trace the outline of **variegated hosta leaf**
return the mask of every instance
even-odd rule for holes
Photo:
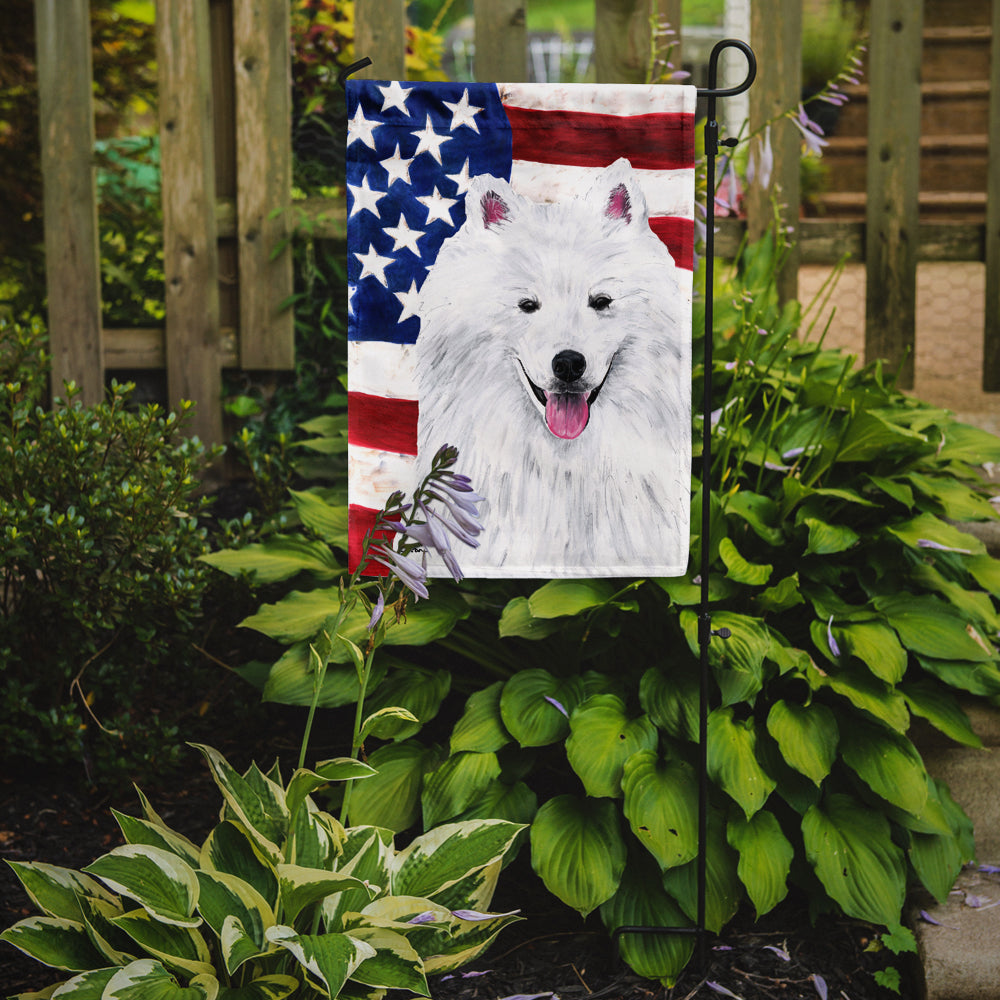
[[[269,941],[289,951],[312,980],[319,983],[333,997],[337,996],[347,980],[364,961],[375,956],[375,949],[367,943],[343,933],[331,933],[319,935],[298,935],[290,926],[276,925],[266,932]]]
[[[691,766],[678,760],[661,761],[653,750],[646,750],[635,754],[626,761],[622,781],[624,796],[623,811],[636,837],[657,861],[662,870],[686,863],[696,856],[698,851],[697,782]]]
[[[505,856],[486,866],[478,869],[434,895],[435,901],[452,910],[467,908],[483,911],[489,910],[497,885],[500,873],[506,860]],[[514,840],[518,840],[524,831],[523,826]]]
[[[740,722],[734,719],[732,706],[713,710],[708,719],[707,767],[710,778],[739,804],[748,818],[762,807],[767,798],[776,786],[776,782],[765,772],[758,762],[756,754],[756,734],[752,717]]]
[[[243,825],[232,821],[224,821],[216,826],[205,841],[201,849],[200,868],[206,871],[217,871],[232,875],[251,885],[273,907],[277,906],[278,890],[277,875],[273,866],[250,836]]]
[[[461,752],[450,756],[434,771],[426,775],[421,798],[424,826],[429,828],[454,818],[481,797],[486,788],[500,775],[501,769],[495,752]]]
[[[793,768],[808,777],[818,786],[830,772],[835,758],[839,737],[839,731],[833,712],[826,706],[818,702],[803,705],[778,699],[772,706],[766,722],[768,731],[778,744],[783,758]]]
[[[149,915],[145,910],[138,909],[113,918],[112,923],[123,931],[148,953],[159,959],[168,967],[179,969],[189,975],[209,974],[213,972],[210,952],[202,935],[194,929],[160,922]]]
[[[199,891],[198,880],[192,867],[171,851],[142,844],[127,844],[113,849],[83,870],[97,876],[113,891],[136,901],[153,917],[164,923],[185,927],[196,927],[202,921],[195,913]]]
[[[275,923],[275,916],[270,905],[250,884],[226,873],[199,871],[197,874],[200,886],[200,894],[198,908],[207,923],[221,940],[227,920],[237,920],[242,937],[249,938],[256,954],[266,950],[264,931]],[[231,965],[232,948],[226,949],[227,971],[232,975],[238,966],[250,956],[245,954],[245,948],[241,943],[239,961]],[[236,929],[231,929],[229,938],[233,939]]]
[[[468,699],[462,716],[455,725],[451,736],[450,749],[452,754],[462,751],[495,752],[510,742],[511,738],[503,724],[500,708],[500,697],[503,687],[503,681],[498,681],[473,694]]]
[[[714,810],[709,813],[707,828],[705,926],[714,933],[719,933],[724,925],[732,918],[744,896],[744,890],[737,874],[737,856],[727,843],[724,818]],[[667,870],[662,877],[663,886],[692,921],[697,919],[698,899],[697,858],[687,864]]]
[[[291,976],[280,974],[272,974],[259,977],[244,985],[237,987],[223,987],[218,996],[218,1000],[283,1000],[293,995],[300,985],[300,980]]]
[[[33,916],[20,921],[0,933],[0,941],[5,941],[42,963],[51,967],[75,972],[102,967],[106,961],[95,949],[82,923],[64,918],[41,916]]]
[[[432,898],[465,877],[500,860],[510,848],[522,826],[501,820],[481,820],[446,824],[419,836],[394,858],[391,884],[393,893]]]
[[[318,789],[333,781],[351,780],[372,777],[378,772],[373,767],[353,758],[335,758],[317,764],[313,770],[303,768],[297,769],[289,782],[285,795],[286,806],[289,814],[294,815],[306,798]]]
[[[883,925],[892,925],[899,922],[905,891],[905,866],[901,849],[893,843],[888,822],[882,813],[865,806],[847,794],[831,794],[821,803],[810,808],[803,819],[802,827],[806,856],[826,890],[848,916]]]
[[[10,1000],[28,1000],[32,998],[52,997],[56,1000],[101,1000],[106,986],[118,971],[120,967],[116,966],[87,971],[64,982],[51,992],[52,987],[42,993],[20,994]]]
[[[738,816],[729,821],[727,832],[728,843],[740,853],[737,872],[759,917],[768,912],[788,894],[787,879],[795,850],[783,833],[775,816],[769,811],[761,810],[750,819]]]
[[[111,810],[127,842],[131,844],[142,844],[160,848],[176,855],[193,867],[197,866],[200,852],[198,847],[187,838],[164,826],[150,821],[129,816],[113,809]]]
[[[352,980],[369,986],[390,989],[403,989],[425,997],[430,995],[421,957],[403,935],[389,929],[370,926],[359,926],[350,932],[351,937],[365,942],[375,949],[375,955],[363,961],[351,975]]]
[[[289,818],[283,789],[258,771],[251,770],[247,776],[242,776],[231,767],[222,755],[212,748],[204,745],[194,744],[203,754],[208,762],[215,781],[228,807],[239,821],[244,825],[267,858],[276,864],[280,857],[279,845],[285,837]]]
[[[454,919],[450,932],[439,932],[439,939],[424,957],[424,969],[427,974],[439,974],[451,971],[466,965],[481,955],[490,945],[501,930],[508,925],[522,918],[515,912],[488,915],[481,914],[475,919],[465,919],[455,914],[462,914],[468,911],[458,910],[452,912]],[[414,940],[414,945],[420,951],[420,940]]]
[[[324,899],[322,903],[324,925],[327,930],[341,930],[343,913],[361,911],[371,901],[371,892],[385,892],[389,886],[391,859],[393,850],[391,832],[373,827],[352,827],[347,832],[337,869],[341,874],[354,876],[368,887],[363,888],[347,889]]]
[[[279,879],[282,909],[285,919],[293,921],[305,907],[346,889],[360,889],[368,893],[370,898],[375,894],[359,878],[336,871],[327,871],[280,863],[277,868]]]
[[[639,750],[654,750],[658,741],[658,732],[652,720],[646,715],[631,720],[626,714],[624,701],[614,695],[592,695],[572,712],[570,723],[571,734],[566,742],[566,754],[571,767],[581,780],[588,796],[618,798],[622,793],[621,788],[623,767],[627,759]]]
[[[124,911],[120,902],[110,903],[103,899],[87,896],[80,899],[85,924],[92,942],[105,958],[105,964],[123,966],[140,957],[140,949],[136,948],[135,942],[120,930],[113,922],[115,918],[122,915]]]
[[[552,893],[585,916],[614,894],[619,885],[626,861],[626,848],[620,829],[616,804],[606,799],[581,799],[568,794],[551,798],[541,806],[532,825],[530,834],[532,866]]]
[[[118,971],[109,981],[102,996],[102,1000],[216,1000],[219,994],[219,982],[210,974],[196,976],[187,987],[180,986],[174,976],[157,961],[143,958]]]
[[[310,868],[330,869],[336,867],[336,860],[341,850],[345,834],[342,825],[332,816],[317,809],[311,799],[307,799],[304,805],[295,812],[288,841],[285,846],[286,861]]]
[[[663,927],[688,927],[692,924],[675,901],[663,889],[655,863],[638,855],[630,859],[616,893],[600,907],[600,914],[607,931],[613,932],[620,927],[642,926]],[[692,956],[695,936],[688,934],[626,934],[619,937],[620,955],[635,972],[642,976],[657,980],[671,987]]]
[[[80,896],[89,896],[113,903],[117,900],[96,879],[75,870],[38,862],[8,861],[9,865],[36,907],[49,916],[79,921],[83,916],[79,900]]]

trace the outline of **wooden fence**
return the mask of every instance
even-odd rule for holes
[[[291,255],[277,250],[289,237],[291,190],[289,0],[157,0],[157,16],[166,285],[166,329],[104,330],[101,326],[87,0],[36,0],[53,384],[75,379],[88,402],[101,398],[106,369],[166,369],[169,401],[187,397],[199,403],[195,430],[205,441],[222,441],[221,369],[282,370],[293,365],[292,316],[280,307],[292,289]],[[918,216],[920,72],[923,3],[916,0],[871,0],[867,212],[865,222],[785,218],[799,238],[781,279],[784,296],[795,295],[799,263],[835,262],[848,252],[867,268],[866,355],[897,363],[910,351],[903,384],[912,383],[917,261],[929,260],[986,261],[984,389],[1000,391],[1000,42],[1000,0],[993,0],[987,211],[985,223],[921,223]],[[751,36],[760,69],[750,96],[751,128],[799,102],[802,0],[753,0]],[[595,68],[601,82],[642,82],[647,72],[650,10],[657,0],[595,0]],[[527,74],[525,0],[474,0],[476,73],[480,80],[524,80]],[[775,170],[767,190],[750,189],[746,222],[726,219],[716,243],[720,254],[732,253],[745,228],[758,235],[772,218],[771,199],[798,206],[800,137],[790,122],[774,131]],[[367,76],[405,78],[405,0],[356,0],[356,51],[374,60]],[[343,238],[344,203],[316,201],[300,206],[317,237]],[[658,15],[680,26],[682,0],[658,0]]]

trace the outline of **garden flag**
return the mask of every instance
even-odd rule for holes
[[[456,470],[467,475],[483,498],[481,546],[455,553],[470,577],[678,576],[687,570],[691,473],[690,360],[694,209],[694,88],[680,86],[422,83],[353,81],[347,83],[348,116],[349,478],[351,566],[360,560],[363,537],[392,491],[413,492],[444,443],[459,448]],[[430,552],[428,574],[447,575],[443,563]]]

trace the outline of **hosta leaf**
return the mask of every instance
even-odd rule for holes
[[[504,608],[499,621],[498,632],[500,638],[517,637],[534,640],[542,639],[559,631],[564,627],[564,623],[556,619],[537,618],[532,615],[528,599],[524,597],[517,597],[510,600]]]
[[[701,584],[693,582],[690,577],[677,577],[675,578],[655,578],[651,580],[666,593],[674,604],[683,607],[699,604],[701,599]],[[725,600],[738,590],[738,585],[720,572],[708,575],[709,600],[713,602]]]
[[[204,555],[199,559],[232,576],[249,575],[255,584],[267,584],[286,580],[304,571],[321,580],[332,579],[346,571],[340,566],[327,544],[295,536],[272,535],[265,542],[248,544],[238,549],[226,549]]]
[[[534,592],[528,599],[529,609],[534,618],[548,619],[576,614],[607,603],[614,595],[617,589],[611,582],[604,580],[551,580]]]
[[[776,784],[758,763],[756,752],[757,737],[753,717],[740,722],[734,719],[732,707],[713,709],[708,720],[707,768],[709,776],[717,785],[739,804],[748,818],[761,808]]]
[[[986,498],[953,477],[943,476],[928,476],[918,473],[909,473],[905,478],[916,487],[919,492],[939,505],[943,516],[953,521],[994,520],[997,514]]]
[[[422,996],[430,996],[421,957],[403,935],[385,928],[360,926],[351,930],[351,937],[366,942],[375,949],[375,955],[363,961],[351,975],[352,980],[369,986],[390,989],[403,989]]]
[[[113,903],[116,899],[97,880],[75,870],[38,862],[7,861],[35,906],[49,916],[78,921],[84,917],[78,897],[91,896]]]
[[[355,780],[370,778],[377,774],[375,768],[354,758],[342,757],[319,762],[313,770],[302,768],[296,770],[289,782],[285,796],[286,806],[290,814],[296,813],[307,797],[320,788],[333,781]]]
[[[967,620],[950,606],[932,596],[885,595],[874,598],[875,607],[885,615],[889,623],[897,632],[904,646],[919,654],[943,660],[968,660],[974,662],[982,662],[996,658],[995,650]]]
[[[327,871],[280,863],[277,867],[281,897],[283,918],[294,921],[304,908],[329,896],[350,889],[369,891],[361,880],[341,872]],[[370,890],[370,897],[374,895],[374,890]]]
[[[708,659],[720,687],[725,705],[752,700],[763,684],[763,665],[771,645],[770,634],[761,620],[732,612],[714,612],[711,623],[714,632],[726,628],[731,632],[728,638],[713,636],[708,648]],[[693,655],[700,656],[697,614],[686,610],[681,613],[680,621]]]
[[[988,662],[953,661],[937,659],[918,655],[917,660],[923,669],[949,686],[963,690],[975,695],[988,696],[1000,695],[1000,670],[995,664]]]
[[[841,907],[848,916],[882,925],[899,924],[905,892],[905,867],[901,850],[892,842],[889,823],[882,814],[843,794],[832,794],[823,802],[810,808],[803,819],[802,830],[807,858],[827,892]]]
[[[369,762],[377,772],[375,776],[357,784],[352,790],[350,802],[350,819],[352,825],[368,825],[400,832],[413,825],[420,816],[420,798],[425,772],[435,767],[438,761],[437,753],[415,741],[406,741],[381,747],[369,756]]]
[[[276,922],[271,906],[252,886],[234,876],[216,872],[199,871],[197,874],[200,886],[199,911],[219,938],[223,939],[223,929],[227,919],[238,920],[242,934],[252,942],[255,954],[265,949],[264,930]],[[231,964],[227,949],[227,971],[232,975],[240,963]]]
[[[278,925],[268,929],[267,936],[270,942],[289,951],[314,980],[321,984],[331,996],[337,996],[347,980],[364,961],[375,956],[375,949],[367,943],[343,933],[334,933],[318,935],[298,935],[291,926]]]
[[[23,994],[10,998],[10,1000],[29,1000],[33,998],[39,999],[50,996],[56,1000],[102,1000],[105,988],[118,971],[118,966],[87,971],[75,976],[58,986],[54,992]]]
[[[560,680],[544,669],[528,669],[517,673],[505,683],[500,700],[501,715],[504,726],[522,746],[544,746],[564,738],[569,730],[569,716],[584,696],[582,681],[577,676]]]
[[[964,859],[957,838],[952,834],[933,834],[914,832],[910,834],[909,859],[921,882],[939,903],[945,903],[958,875],[962,868]]]
[[[385,720],[380,723],[378,735],[382,739],[404,740],[416,734],[422,725],[435,717],[444,698],[450,689],[452,675],[447,671],[410,667],[393,671],[374,691],[366,701],[366,709],[370,712],[388,708],[402,708],[410,712],[416,721],[409,721],[402,718]]]
[[[986,554],[964,559],[964,565],[979,585],[994,596],[1000,596],[1000,560]]]
[[[419,836],[395,856],[391,881],[393,893],[433,898],[462,879],[502,859],[522,827],[502,820],[477,820],[442,825]]]
[[[854,656],[864,662],[873,675],[891,685],[897,684],[906,672],[907,654],[893,630],[877,622],[861,622],[833,626],[833,634],[843,652]]]
[[[985,462],[1000,462],[1000,446],[996,435],[981,428],[949,420],[940,448],[936,454],[937,459],[942,462],[959,461],[977,466]]]
[[[773,570],[773,565],[751,563],[742,556],[734,543],[727,536],[719,541],[719,554],[728,571],[727,576],[735,582],[751,586],[762,586],[767,583]]]
[[[270,668],[263,683],[262,700],[289,705],[311,705],[315,696],[316,675],[311,664],[309,643],[304,641],[292,644]],[[343,666],[331,663],[324,674],[317,701],[317,707],[334,708],[356,702],[359,694],[359,682],[354,666]],[[375,658],[369,681],[369,687],[375,689],[385,676],[387,669],[387,656]],[[344,645],[340,643],[334,648],[339,650],[343,653]]]
[[[503,928],[522,919],[514,912],[492,916],[487,919],[466,920],[455,917],[449,932],[440,932],[439,943],[425,959],[424,964],[425,972],[438,974],[454,970],[471,962],[484,952]],[[454,913],[464,912],[456,909]]]
[[[180,986],[174,976],[157,961],[149,959],[140,959],[117,971],[109,981],[102,996],[102,1000],[216,1000],[219,993],[219,982],[210,974],[198,975],[185,987]]]
[[[639,689],[639,704],[657,726],[673,737],[680,740],[697,741],[699,728],[699,679],[696,671],[684,661],[673,666],[669,671],[654,667],[649,668],[642,676]]]
[[[625,763],[622,784],[624,795],[623,811],[635,836],[656,860],[662,870],[686,863],[696,856],[698,850],[697,781],[690,766],[678,760],[660,760],[652,749],[633,754]]]
[[[889,421],[869,410],[861,410],[852,420],[842,439],[836,458],[838,462],[867,461],[878,457],[889,449],[897,446],[918,445],[925,443],[927,439],[922,435]]]
[[[737,873],[756,911],[757,918],[768,912],[788,894],[787,880],[795,850],[783,833],[775,816],[770,811],[760,810],[749,820],[738,816],[730,820],[727,829],[727,841],[739,854]]]
[[[123,931],[148,953],[159,959],[170,968],[182,971],[188,975],[212,974],[211,956],[204,938],[198,931],[191,928],[163,923],[152,917],[144,910],[139,909],[112,918],[112,923]]]
[[[727,515],[733,515],[746,522],[757,535],[770,546],[780,546],[784,537],[781,525],[780,511],[777,504],[769,497],[746,490],[741,490],[726,498],[725,509]]]
[[[390,831],[368,826],[355,826],[348,831],[337,869],[343,874],[353,876],[377,891],[385,890],[389,887],[392,850],[392,835]],[[326,930],[345,930],[342,919],[345,913],[362,911],[371,901],[371,892],[366,888],[345,890],[324,899],[321,905]]]
[[[474,693],[468,699],[462,716],[455,725],[451,736],[450,747],[452,754],[461,751],[494,752],[509,743],[511,738],[503,724],[500,709],[500,697],[503,686],[503,681],[498,681]]]
[[[773,705],[768,715],[767,726],[768,731],[778,744],[783,758],[792,767],[809,778],[818,786],[831,770],[836,754],[839,736],[836,720],[831,709],[815,701],[805,706],[779,699]]]
[[[316,534],[325,542],[346,551],[347,547],[348,518],[349,508],[345,505],[334,505],[329,503],[318,493],[312,490],[300,491],[290,489],[289,493],[295,510],[303,524]]]
[[[218,1000],[284,1000],[292,995],[300,984],[299,980],[287,975],[273,974],[260,977],[245,985],[237,987],[225,987],[219,992]]]
[[[662,888],[655,866],[638,856],[630,859],[616,893],[600,906],[600,915],[607,930],[612,933],[619,927],[649,926],[654,927],[686,927],[692,924],[675,901]],[[691,957],[694,946],[694,935],[670,934],[625,933],[619,939],[620,955],[638,975],[657,980],[670,988]]]
[[[854,717],[851,721],[849,737],[841,741],[840,752],[847,765],[878,795],[907,812],[919,815],[927,799],[927,775],[919,754],[907,737]]]
[[[560,795],[546,801],[538,811],[530,832],[532,865],[550,892],[585,916],[612,896],[617,890],[625,867],[626,849],[620,832],[617,806],[609,800]]]
[[[422,724],[420,719],[405,707],[392,706],[378,709],[366,717],[359,732],[359,738],[365,741],[370,735],[383,740],[391,739],[395,737],[404,738],[417,732]]]
[[[164,923],[184,927],[195,927],[202,921],[195,913],[199,892],[198,880],[191,866],[171,852],[142,844],[127,844],[114,849],[88,866],[85,871],[98,877],[113,891],[136,901],[154,918]]]
[[[808,541],[805,555],[828,555],[842,552],[852,547],[859,540],[859,535],[850,526],[831,524],[817,518],[805,517],[802,522],[808,527]]]
[[[64,918],[40,916],[33,916],[20,921],[0,933],[0,940],[7,942],[43,964],[62,970],[79,971],[100,967],[106,964],[100,953],[96,951],[82,923]]]
[[[778,583],[755,596],[754,600],[758,608],[763,612],[780,612],[803,603],[805,600],[800,591],[798,572],[782,578]]]
[[[922,549],[921,542],[927,542],[976,555],[985,554],[986,549],[984,543],[970,534],[966,533],[931,514],[924,512],[904,522],[886,526],[886,530],[910,547],[916,549]]]
[[[571,734],[566,742],[566,753],[569,764],[581,780],[588,796],[616,798],[621,796],[622,771],[626,760],[638,750],[654,750],[658,741],[657,728],[647,715],[631,720],[626,715],[624,702],[615,695],[593,695],[574,709],[570,721]]]
[[[202,846],[200,861],[200,867],[207,871],[215,871],[232,875],[249,884],[274,908],[277,901],[277,877],[273,867],[253,841],[243,825],[230,821],[224,821],[216,826]]]
[[[714,933],[719,933],[724,925],[732,918],[744,896],[744,890],[737,874],[737,855],[727,844],[725,823],[721,814],[713,810],[709,815],[707,824],[705,926]],[[667,870],[662,876],[663,887],[679,904],[686,915],[692,920],[697,920],[698,900],[698,862],[696,858],[687,864]]]
[[[145,844],[166,850],[176,855],[192,866],[198,864],[199,848],[184,836],[162,825],[148,820],[135,818],[112,809],[113,814],[127,842],[131,844]]]
[[[469,807],[500,774],[501,769],[495,753],[462,752],[450,756],[439,768],[426,776],[421,800],[425,828],[430,828],[455,817]]]
[[[898,732],[905,732],[909,724],[909,714],[901,694],[882,681],[872,676],[868,670],[849,666],[840,668],[829,674],[823,674],[813,665],[807,672],[807,679],[814,689],[825,687],[848,700],[852,704],[884,722]]]
[[[935,592],[967,618],[995,636],[1000,629],[1000,620],[991,595],[983,591],[970,589],[967,585],[957,583],[947,578],[932,565],[926,562],[913,567],[910,578],[923,589]]]
[[[899,687],[911,712],[925,719],[950,738],[963,745],[976,748],[983,746],[982,741],[973,729],[969,718],[951,691],[930,679],[906,682]]]
[[[124,912],[121,902],[110,903],[103,899],[85,895],[80,900],[84,923],[92,942],[105,958],[104,964],[123,966],[137,957],[137,950],[133,941],[114,924],[113,920]]]
[[[519,781],[509,785],[502,780],[497,780],[490,783],[473,802],[470,807],[466,808],[456,819],[463,820],[497,818],[520,824],[530,824],[534,817],[538,807],[536,794],[523,782]]]

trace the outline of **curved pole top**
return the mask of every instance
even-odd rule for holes
[[[748,90],[755,80],[757,69],[756,57],[750,45],[740,39],[723,39],[715,44],[709,57],[709,88],[699,88],[697,93],[699,97],[713,98],[735,96]],[[717,89],[718,60],[721,54],[726,48],[736,48],[743,52],[749,65],[747,75],[742,83],[734,87]]]

